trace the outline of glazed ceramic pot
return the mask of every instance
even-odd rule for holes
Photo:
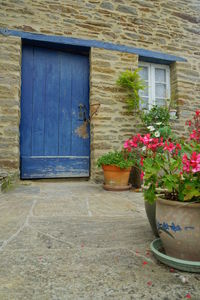
[[[169,200],[158,198],[156,201],[156,220],[158,231],[164,247],[166,254],[173,257],[185,260],[196,261],[200,261],[200,203],[195,203],[181,202]]]
[[[104,165],[102,166],[104,173],[104,188],[110,190],[125,190],[130,188],[130,186],[129,183],[128,185],[131,168],[123,169],[120,168],[116,166],[108,165]]]
[[[151,204],[146,201],[144,201],[146,214],[152,230],[155,236],[158,237],[159,237],[159,236],[156,224],[156,202],[155,202],[152,204]]]

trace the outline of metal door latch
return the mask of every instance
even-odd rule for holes
[[[78,114],[80,122],[81,121],[85,121],[83,122],[87,121],[87,110],[86,106],[80,103],[78,107],[79,109],[79,114]]]

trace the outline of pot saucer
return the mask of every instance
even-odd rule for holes
[[[162,243],[160,238],[156,239],[151,243],[150,248],[156,258],[161,262],[175,269],[177,269],[183,271],[194,273],[200,273],[200,261],[191,261],[179,259],[169,256],[164,253]]]
[[[131,189],[132,187],[132,185],[130,184],[126,186],[115,186],[107,185],[103,184],[103,188],[108,191],[126,191]]]

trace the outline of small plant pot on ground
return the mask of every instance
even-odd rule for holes
[[[141,170],[138,168],[134,166],[133,166],[130,173],[129,183],[134,187],[132,188],[140,189],[142,185],[142,181],[143,182],[141,178]]]
[[[97,163],[98,167],[102,167],[102,168],[104,172],[104,186],[103,184],[104,189],[111,191],[122,191],[129,190],[132,186],[128,184],[129,180],[130,173],[132,166],[136,164],[136,159],[134,155],[125,150],[120,151],[110,152],[109,152],[101,156],[97,161]]]
[[[164,248],[167,255],[175,258],[192,261],[200,261],[200,238],[199,240],[200,232],[200,203],[194,203],[175,201],[158,198],[156,201],[156,216],[157,226],[162,243]]]
[[[123,191],[128,190],[132,187],[131,186],[129,183],[128,185],[131,168],[132,167],[124,169],[123,169],[119,167],[110,165],[102,165],[102,168],[104,172],[104,183],[103,187],[105,190],[114,191]]]

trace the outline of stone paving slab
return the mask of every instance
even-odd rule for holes
[[[15,190],[0,195],[0,300],[21,299],[34,300],[59,299],[155,299],[171,300],[186,299],[187,294],[191,295],[191,299],[200,300],[200,274],[190,274],[177,271],[171,273],[169,268],[157,262],[149,251],[149,243],[154,239],[145,215],[142,194],[131,191],[118,193],[104,191],[101,186],[87,182],[33,181],[20,186]]]

